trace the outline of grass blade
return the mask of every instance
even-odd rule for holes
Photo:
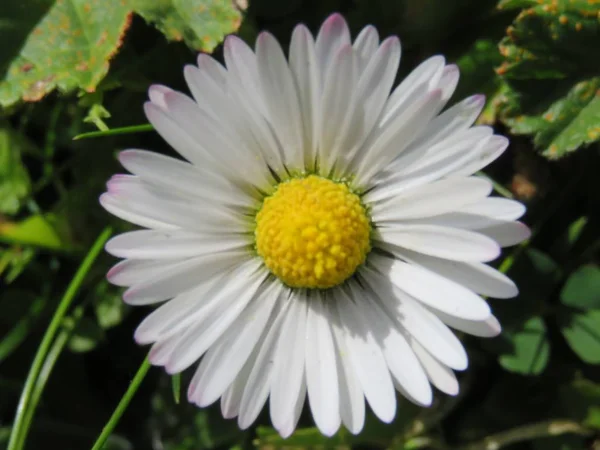
[[[96,240],[78,269],[61,300],[57,309],[45,333],[28,374],[19,402],[7,450],[23,450],[33,414],[30,410],[36,397],[35,390],[37,382],[54,340],[68,309],[97,257],[100,253],[112,232],[111,228],[106,228]]]
[[[139,368],[130,385],[120,401],[112,415],[94,444],[91,450],[99,450],[103,449],[106,442],[114,430],[121,417],[127,408],[142,382],[151,366],[149,361],[146,357]]]
[[[141,125],[137,125],[125,127],[115,128],[104,131],[96,131],[83,133],[75,136],[72,140],[76,140],[110,136],[119,135],[153,131],[154,129],[151,124],[143,124]]]

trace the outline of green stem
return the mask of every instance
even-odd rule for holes
[[[32,408],[35,398],[35,387],[55,337],[66,313],[93,264],[112,232],[111,228],[106,228],[97,239],[81,264],[62,298],[49,326],[46,331],[35,357],[27,377],[19,402],[7,450],[23,450],[33,414]]]
[[[91,449],[94,450],[101,450],[110,436],[138,389],[146,375],[151,365],[148,359],[146,358],[141,365],[115,410]]]
[[[150,124],[144,124],[140,125],[137,125],[112,129],[104,131],[95,131],[83,133],[78,135],[73,138],[73,140],[77,140],[91,138],[119,135],[124,134],[129,134],[143,132],[153,131],[154,127]]]
[[[69,327],[63,326],[63,329],[53,342],[52,346],[47,355],[35,385],[30,406],[26,413],[25,422],[28,428],[32,420],[47,382],[60,354],[71,337],[83,315],[88,301],[76,307],[71,315],[72,321]]]
[[[480,441],[459,448],[459,450],[497,450],[509,445],[520,442],[538,439],[544,437],[556,436],[564,434],[573,434],[583,436],[590,436],[593,432],[577,423],[567,420],[549,420],[519,427],[503,432],[489,436]]]

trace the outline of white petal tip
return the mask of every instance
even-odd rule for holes
[[[156,84],[149,86],[148,94],[150,101],[161,108],[167,108],[164,100],[165,95],[174,91],[166,86]]]
[[[228,419],[234,419],[237,417],[237,413],[233,412],[230,412],[222,411],[222,414],[223,418]],[[245,429],[243,428],[238,424],[238,425],[240,428],[241,429]]]
[[[494,260],[498,258],[501,254],[501,246],[494,241],[492,246],[491,242],[488,251],[481,255],[481,262],[489,262]]]
[[[276,427],[276,429],[282,438],[285,439],[289,438],[293,433],[295,429],[295,427],[291,426],[284,426],[280,427]]]
[[[431,407],[433,400],[433,389],[431,388],[431,384],[428,382],[426,382],[427,388],[423,389],[422,392],[417,392],[418,396],[413,394],[413,400],[419,405],[423,407]]]
[[[468,359],[466,358],[463,360],[457,361],[451,368],[456,371],[463,371],[467,369],[468,367]]]
[[[486,100],[486,96],[482,94],[477,94],[472,96],[467,99],[468,103],[474,106],[483,107],[483,104],[484,106]]]
[[[154,339],[150,339],[152,338],[143,330],[136,329],[134,333],[134,339],[137,344],[141,345],[145,345],[150,344],[154,342]],[[151,350],[148,357],[150,362],[156,365],[155,360],[155,353],[157,352]]]
[[[353,435],[358,435],[362,432],[363,426],[363,424],[359,425],[361,426],[351,427],[352,428],[346,427],[346,429]]]
[[[108,197],[109,197],[108,193],[105,193],[101,194],[98,200],[100,205],[105,209],[107,209],[106,204],[107,206],[108,201]]]
[[[323,23],[322,28],[323,32],[330,32],[341,27],[346,27],[347,24],[343,16],[339,13],[332,13]]]
[[[400,39],[396,36],[390,36],[384,40],[381,44],[381,47],[385,49],[387,51],[392,51],[396,49],[396,48],[400,48]]]
[[[329,424],[325,423],[317,424],[317,426],[319,430],[323,435],[327,437],[331,437],[336,434],[339,429],[340,425],[339,421],[334,422],[336,423],[331,423]]]
[[[443,392],[448,395],[453,397],[458,395],[459,391],[459,386],[458,382],[456,382],[451,385],[447,386],[445,386]]]

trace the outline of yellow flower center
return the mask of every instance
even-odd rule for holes
[[[370,249],[370,225],[369,218],[357,195],[351,192],[346,185],[313,175],[303,178],[293,179],[280,184],[274,194],[266,198],[256,217],[256,229],[255,234],[257,251],[270,271],[290,287],[307,288],[329,288],[342,283],[354,273],[358,266],[363,263]]]

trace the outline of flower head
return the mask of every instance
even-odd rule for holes
[[[123,300],[132,305],[161,304],[138,327],[134,336],[140,344],[151,344],[150,361],[175,374],[199,362],[188,390],[188,400],[204,407],[220,399],[224,417],[237,417],[242,429],[252,424],[268,399],[273,424],[284,437],[292,434],[307,396],[314,421],[324,434],[333,435],[343,423],[353,434],[362,430],[366,401],[381,421],[392,421],[396,408],[396,390],[418,405],[430,405],[433,387],[454,396],[459,388],[454,372],[468,367],[466,352],[450,328],[483,337],[496,335],[501,329],[482,295],[503,298],[516,296],[517,288],[506,276],[485,264],[500,255],[500,247],[517,243],[528,236],[528,228],[516,221],[525,211],[516,201],[490,197],[492,183],[473,174],[497,158],[507,148],[507,138],[493,134],[491,127],[472,126],[485,101],[481,96],[470,97],[443,111],[458,82],[458,69],[437,55],[425,61],[392,91],[401,53],[399,40],[393,36],[380,43],[377,31],[368,25],[353,42],[343,17],[335,14],[325,21],[315,40],[305,26],[295,27],[287,60],[277,41],[267,32],[258,36],[255,52],[236,36],[227,38],[224,48],[226,68],[207,55],[199,55],[198,66],[186,66],[184,74],[194,99],[163,86],[151,86],[145,114],[162,137],[185,159],[180,160],[141,150],[125,150],[119,160],[132,175],[113,176],[100,202],[108,211],[145,229],[118,235],[107,244],[108,252],[125,259],[108,272],[111,283],[128,287]]]

